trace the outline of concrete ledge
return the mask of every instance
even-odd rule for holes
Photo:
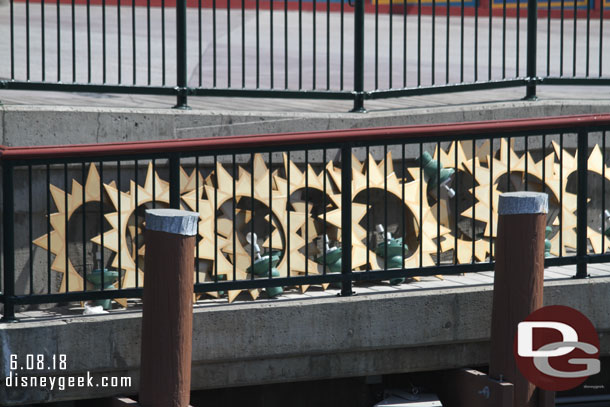
[[[574,101],[542,100],[535,103],[520,101],[493,103],[469,104],[460,106],[413,108],[396,111],[374,112],[363,115],[348,113],[293,113],[273,112],[179,111],[168,109],[154,109],[9,105],[0,106],[0,112],[2,144],[10,146],[50,145],[207,137],[319,130],[440,123],[582,114],[607,113],[610,107],[610,101]]]
[[[385,294],[310,300],[262,301],[201,307],[195,309],[194,322],[192,389],[201,389],[430,370],[483,365],[487,363],[492,286],[480,286],[453,289],[413,291]],[[5,377],[10,374],[10,354],[18,355],[21,363],[27,354],[44,354],[47,361],[54,355],[67,354],[67,370],[60,375],[82,375],[90,371],[93,377],[130,375],[133,379],[131,388],[73,388],[62,390],[30,389],[0,387],[0,404],[9,406],[48,401],[131,394],[137,393],[140,347],[141,313],[128,311],[120,314],[75,317],[0,325],[0,341],[3,353],[0,369]],[[562,304],[576,308],[589,317],[600,333],[602,355],[610,355],[610,278],[594,278],[586,280],[566,280],[550,282],[545,286],[545,304]]]

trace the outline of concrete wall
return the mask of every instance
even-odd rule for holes
[[[250,113],[236,112],[231,114],[202,111],[179,111],[168,109],[135,109],[68,107],[0,106],[0,139],[5,146],[16,146],[47,145],[166,139],[173,139],[320,130],[472,121],[597,113],[606,113],[610,111],[610,102],[604,101],[581,102],[577,101],[548,101],[530,102],[516,101],[469,106],[423,108],[406,110],[399,112],[378,112],[365,114],[343,113]]]
[[[203,389],[431,370],[487,364],[492,286],[471,287],[335,298],[213,305],[196,309],[194,315],[192,389]],[[0,325],[0,341],[3,353],[0,368],[3,376],[9,376],[9,359],[11,354],[19,355],[20,361],[28,354],[44,354],[47,360],[58,354],[67,354],[67,370],[60,375],[80,375],[90,371],[93,377],[130,375],[134,384],[128,389],[77,388],[58,391],[7,388],[0,385],[0,405],[11,405],[94,397],[105,395],[137,393],[140,344],[141,314],[134,311],[112,315],[68,317]],[[569,280],[550,282],[545,287],[545,305],[562,304],[578,309],[590,318],[600,334],[602,355],[610,355],[610,277],[587,280]]]

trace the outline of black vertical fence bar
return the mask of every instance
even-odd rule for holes
[[[28,167],[28,212],[29,240],[28,238],[29,246],[29,265],[30,295],[34,294],[34,287],[33,280],[34,276],[33,267],[33,221],[32,217],[33,211],[33,206],[32,181],[33,183],[32,174],[32,167],[30,164]],[[83,188],[83,194],[85,189]],[[83,204],[84,206],[84,199]]]
[[[422,3],[421,5],[422,0],[418,0],[417,26],[418,33],[417,38],[417,86],[421,86],[421,9]]]
[[[327,4],[326,13],[326,69],[326,89],[330,91],[330,0],[326,0],[326,6]]]
[[[316,0],[312,0],[313,4],[312,21],[313,25],[312,30],[312,40],[313,44],[312,57],[312,89],[316,89],[316,81],[317,49],[317,4]],[[273,2],[271,0],[271,5]]]
[[[56,24],[57,32],[56,39],[57,61],[57,82],[61,82],[61,12],[60,1],[57,1],[56,6]]]
[[[502,9],[502,79],[506,79],[506,10],[507,0],[503,0]]]
[[[254,281],[254,269],[255,255],[254,250],[256,241],[254,238],[255,232],[254,228],[255,210],[255,201],[254,184],[255,174],[254,159],[254,155],[252,152],[250,155],[250,170],[251,174],[250,181],[250,199],[251,197],[250,208],[251,213],[250,216],[251,220],[250,225],[250,231],[251,241],[250,245],[251,263],[250,267],[251,267],[250,279]]]
[[[402,181],[401,186],[401,236],[403,244],[407,241],[406,228],[406,211],[404,207],[405,197],[405,186],[406,182]],[[406,175],[406,170],[405,166],[406,162],[406,145],[404,142],[402,145],[401,168],[402,167],[401,175],[404,181],[407,179]],[[403,271],[403,275],[404,277],[405,261],[406,255],[405,250],[401,250],[401,268]]]
[[[231,4],[230,0],[227,0],[227,88],[231,88],[231,30]],[[186,1],[185,3],[185,16],[186,14]],[[273,2],[270,3],[273,4]]]
[[[214,203],[213,207],[214,229],[214,268],[213,272],[214,276],[214,282],[218,282],[218,196],[219,182],[217,170],[218,168],[217,156],[216,153],[213,157],[213,170],[216,176],[216,189],[214,190],[213,199]]]
[[[478,28],[479,22],[478,24],[479,14],[479,9],[476,5],[475,8],[475,16],[474,25],[475,23],[474,30],[474,82],[478,81]]]
[[[161,34],[162,62],[162,85],[165,86],[166,82],[166,46],[165,41],[166,43],[165,36],[165,0],[161,0]]]
[[[587,198],[588,189],[587,181],[588,165],[588,132],[585,130],[579,130],[577,137],[578,150],[577,165],[578,186],[577,205],[577,269],[576,278],[587,278]]]
[[[516,24],[516,31],[515,35],[516,41],[515,51],[516,55],[515,62],[516,66],[515,67],[515,77],[519,77],[520,53],[520,22],[521,0],[517,0],[516,9],[516,18],[515,16]]]
[[[458,258],[458,225],[459,219],[458,208],[458,199],[454,199],[454,234],[453,238],[454,242],[454,261],[456,264],[459,263]],[[459,180],[458,171],[458,154],[457,141],[456,144],[456,148],[454,148],[454,186],[456,191],[460,190],[459,189],[458,180]],[[490,187],[490,192],[492,189]],[[474,166],[474,160],[473,163]]]
[[[298,68],[299,73],[298,78],[298,89],[301,90],[302,88],[302,70],[303,64],[302,66],[303,61],[302,54],[302,37],[303,39],[302,30],[302,1],[304,0],[299,0],[298,3]]]
[[[387,169],[388,165],[387,158],[387,144],[384,144],[384,155],[383,153],[384,160],[384,236],[383,240],[384,244],[384,270],[387,270],[388,266],[388,246],[389,242],[387,237],[388,233],[388,199],[387,180],[388,176]],[[368,246],[367,249],[368,252]]]
[[[524,140],[525,160],[525,169],[524,178],[525,190],[528,191],[529,177],[529,172],[528,174],[529,166],[529,162],[528,158],[529,154],[529,137],[525,135]]]
[[[371,200],[370,173],[369,169],[371,164],[369,162],[369,153],[370,147],[366,145],[366,249],[366,271],[371,271],[371,256],[369,248],[371,244],[369,236],[370,236],[371,224],[371,212],[368,210],[371,206]]]
[[[51,294],[51,231],[50,218],[48,215],[46,218],[47,244],[47,294]],[[51,213],[50,178],[50,166],[48,163],[46,166],[46,181],[45,185],[46,189],[46,213],[49,214]],[[102,183],[100,183],[100,191],[102,187]],[[102,247],[103,245],[103,239],[102,241]]]
[[[510,192],[511,188],[511,156],[510,152],[511,148],[511,142],[512,140],[509,136],[507,139],[507,153],[506,151],[507,159],[507,192]]]
[[[305,197],[305,212],[308,216],[309,214],[309,173],[308,169],[309,165],[309,150],[306,149],[305,152],[305,191],[304,189]],[[309,262],[307,261],[309,258],[309,224],[308,220],[305,224],[305,274],[307,277],[309,269],[308,270]]]
[[[40,7],[41,5],[41,65],[42,75],[41,80],[44,82],[46,78],[46,53],[45,30],[45,0],[41,0]],[[600,53],[601,51],[601,45],[600,47]],[[601,74],[601,68],[600,70],[600,76]],[[89,28],[89,23],[88,26]]]
[[[573,58],[572,75],[576,77],[576,60],[577,42],[576,44],[577,38],[577,1],[574,1],[573,4],[573,55],[572,53]],[[587,6],[588,8],[588,3]]]
[[[68,214],[69,210],[68,191],[68,166],[65,162],[63,167],[64,175],[64,209],[65,207],[64,216],[64,228],[65,232],[64,241],[64,247],[65,265],[65,274],[64,276],[66,285],[65,286],[65,291],[68,292],[69,290],[69,278],[70,274],[69,261],[69,229],[68,225],[69,219]],[[120,208],[119,211],[120,214]]]
[[[258,89],[260,86],[260,0],[256,0],[256,88]]]
[[[286,189],[287,187],[287,211],[291,206],[291,194],[290,187],[291,183],[290,168],[291,160],[290,151],[286,152],[287,157],[286,174],[287,184]],[[290,242],[290,238],[286,238],[286,249],[288,277],[290,277],[291,264],[290,262],[291,258],[290,257],[291,247]],[[290,225],[290,221],[291,217],[289,212],[286,217],[287,219],[287,230],[289,231],[291,230]],[[252,213],[252,217],[254,220],[254,213]],[[253,183],[252,186],[253,189]]]
[[[180,209],[180,155],[172,154],[169,159],[169,179],[170,183],[169,190],[170,198],[169,202],[170,208],[176,209]]]
[[[233,255],[232,280],[235,281],[237,273],[237,259],[236,244],[237,238],[236,234],[237,230],[236,219],[237,209],[236,184],[237,174],[236,155],[234,152],[232,155],[232,249]]]
[[[605,214],[606,206],[606,200],[605,196],[606,192],[606,167],[605,163],[602,167],[602,179],[601,177],[602,187],[601,216],[602,220],[601,237],[601,254],[606,252],[605,246],[606,236],[606,218]],[[607,154],[606,151],[606,131],[602,131],[602,154],[603,162],[606,162],[605,158]]]
[[[493,250],[494,246],[493,244],[494,238],[494,230],[493,203],[494,203],[493,198],[493,181],[494,159],[494,138],[490,136],[489,145],[489,183],[490,187],[489,194],[489,222],[490,228],[489,251],[489,263],[492,263],[494,254]],[[458,191],[457,181],[455,190]],[[459,178],[456,176],[456,180]]]
[[[121,84],[122,82],[122,33],[121,26],[122,28],[121,19],[121,0],[117,0],[117,52],[118,62],[117,66],[118,76],[118,83]]]
[[[187,7],[186,0],[176,0],[176,32],[177,82],[178,90],[176,109],[188,109],[186,91],[187,93],[187,31],[186,8]]]
[[[599,59],[598,57],[599,63],[599,77],[602,78],[602,72],[603,60],[602,56],[604,47],[604,0],[600,0],[599,13]]]
[[[547,3],[547,30],[546,37],[547,35],[546,52],[547,62],[546,71],[546,75],[550,77],[550,66],[551,44],[551,35],[550,37],[551,29],[551,3],[549,0]]]
[[[15,311],[13,302],[13,298],[15,294],[15,264],[14,241],[14,168],[12,164],[5,161],[3,164],[2,178],[3,216],[3,265],[4,273],[3,278],[4,312],[2,321],[7,322],[15,320]]]
[[[200,205],[199,180],[200,176],[199,156],[195,156],[195,166],[194,170],[195,174],[195,198],[196,196],[195,212],[199,214],[200,212]],[[199,284],[200,282],[200,247],[199,242],[196,242],[196,251],[195,255],[196,261],[196,283]],[[200,222],[197,222],[197,236],[200,237]],[[137,200],[136,202],[136,209],[137,207]]]
[[[378,76],[379,60],[379,39],[378,41],[379,33],[378,25],[379,9],[379,1],[375,1],[375,24],[374,57],[375,55],[374,62],[375,69],[374,88],[375,90],[379,89],[378,82],[379,74]]]
[[[147,0],[147,6],[146,10],[147,14],[147,84],[151,86],[151,4],[151,0]]]
[[[369,161],[370,151],[369,153],[370,148],[367,144],[366,149],[366,202],[366,228],[367,232],[366,241],[366,245],[367,249],[366,254],[366,270],[370,272],[370,250],[368,250],[370,246],[370,238],[369,240],[370,232],[370,213],[369,209],[371,205],[370,204],[370,170],[369,172],[370,165]]]
[[[407,79],[407,68],[406,70],[407,64],[407,0],[403,0],[403,87],[406,87]],[[404,267],[404,260],[403,262],[403,269]]]
[[[431,36],[432,34],[431,41],[431,84],[434,85],[435,83],[435,50],[436,52],[435,46],[436,40],[435,36],[436,8],[436,0],[432,0],[432,19]]]
[[[30,16],[29,18],[30,12],[30,0],[26,0],[26,37],[26,77],[29,82],[30,79]],[[74,2],[73,5],[74,8]],[[74,13],[73,16],[74,17]]]
[[[590,12],[591,8],[588,4],[587,7],[586,28],[586,70],[585,68],[586,77],[589,77],[590,69]]]
[[[535,80],[536,76],[537,42],[537,0],[528,0],[527,11],[527,65],[526,74],[529,81],[526,87],[526,94],[525,99],[536,99],[536,84]]]
[[[340,12],[340,90],[344,90],[344,1],[341,1]],[[601,73],[601,68],[600,71]]]
[[[121,164],[120,160],[116,160],[117,192],[117,224],[121,226],[121,216],[122,212],[121,203],[122,202],[121,195]],[[117,232],[118,243],[117,244],[118,249],[117,252],[118,265],[117,269],[118,273],[118,288],[121,289],[122,287],[122,280],[121,275],[123,271],[122,268],[122,240],[123,236],[119,229]],[[102,272],[103,275],[103,269]]]
[[[203,47],[202,43],[203,39],[203,35],[202,30],[203,30],[202,21],[202,0],[198,0],[198,8],[197,12],[198,16],[198,71],[198,86],[202,88],[202,81],[203,61],[202,57],[203,53]]]
[[[269,245],[268,249],[269,251],[268,278],[271,279],[272,277],[272,268],[273,264],[272,260],[273,256],[273,211],[272,204],[273,200],[272,189],[273,184],[272,175],[273,172],[272,167],[272,151],[269,151],[268,154],[268,191],[267,191],[269,199],[268,211],[269,223],[268,221],[269,229]],[[236,253],[234,250],[234,257],[236,258]],[[290,235],[288,233],[287,237],[288,239]]]
[[[461,0],[460,9],[460,24],[461,28],[460,35],[460,82],[464,82],[464,26],[464,13],[465,7],[464,0]],[[450,8],[450,0],[447,0],[447,8]],[[476,51],[476,44],[475,46],[475,53]],[[477,9],[476,5],[474,9]]]
[[[284,0],[284,88],[288,90],[288,0]],[[242,6],[244,1],[242,0]]]
[[[341,148],[341,209],[341,235],[342,257],[342,279],[341,296],[348,296],[352,295],[352,249],[351,251],[352,241],[352,166],[351,157],[352,153],[350,145],[346,143]],[[356,4],[363,1],[364,0],[356,0]]]
[[[423,143],[419,143],[419,203],[420,201],[419,210],[419,229],[418,233],[419,241],[419,267],[422,268],[423,266],[423,207],[422,203],[424,198],[424,190],[423,153]]]
[[[246,0],[241,0],[241,87],[244,88],[246,87]]]
[[[14,0],[10,0],[10,49],[11,71],[11,79],[15,79],[15,64],[14,43],[15,42],[14,35]]]
[[[87,31],[87,83],[91,83],[92,78],[91,59],[91,12],[90,14],[91,8],[91,0],[87,0],[86,9]]]
[[[323,257],[323,274],[326,274],[327,256],[326,246],[327,226],[327,171],[323,169],[323,241],[322,245]],[[327,160],[327,150],[325,147],[323,150],[322,164],[322,168],[325,168]]]
[[[560,159],[559,174],[559,208],[560,206],[559,215],[559,249],[560,257],[563,257],[563,168],[564,164],[563,157],[563,133],[561,133],[559,137],[560,137],[560,154],[559,161]]]
[[[491,80],[492,76],[492,23],[493,9],[490,4],[489,9],[488,34],[488,80]]]
[[[392,0],[390,0],[389,21],[389,87],[391,90],[392,86],[393,66],[393,5]]]
[[[274,51],[273,47],[274,41],[274,35],[273,31],[274,25],[273,18],[274,12],[273,7],[274,1],[270,1],[270,28],[269,26],[270,32],[270,88],[274,89]],[[228,38],[230,39],[230,33]],[[230,63],[230,56],[229,61]],[[229,44],[230,46],[230,40]]]
[[[563,62],[564,40],[564,18],[565,0],[561,0],[560,5],[560,68],[560,76],[563,76]]]
[[[545,161],[546,155],[546,134],[543,134],[542,137],[542,191],[540,192],[546,193],[547,186],[546,185],[546,159]]]
[[[449,54],[450,48],[450,0],[445,0],[447,1],[446,6],[446,35],[445,58],[445,81],[447,85],[449,82],[449,72],[450,52]]]
[[[107,78],[106,68],[107,64],[107,56],[106,33],[106,0],[102,0],[102,74],[103,82],[105,85]],[[149,76],[150,74],[150,62],[149,64]],[[149,57],[150,55],[150,48],[149,50]],[[150,38],[149,43],[150,45]],[[149,83],[150,85],[150,80]],[[102,275],[103,277],[103,272]]]
[[[136,83],[136,69],[137,65],[136,56],[136,15],[135,0],[132,0],[131,15],[132,13],[132,82],[134,86]]]
[[[354,19],[354,101],[352,112],[365,112],[364,105],[364,0],[355,0]]]
[[[440,265],[441,258],[440,247],[440,220],[441,192],[440,186],[441,160],[441,145],[439,140],[436,147],[437,151],[436,187],[436,224],[437,228],[436,233],[437,244],[436,263],[438,265]]]
[[[472,155],[473,159],[472,172],[472,232],[472,253],[471,262],[474,264],[476,261],[476,246],[475,248],[476,242],[476,183],[476,141],[474,138],[472,141]],[[493,201],[490,201],[490,207],[493,203]],[[493,189],[491,184],[489,188]],[[440,241],[440,237],[438,240]],[[440,162],[440,155],[439,160]]]
[[[138,212],[139,204],[138,188],[139,184],[138,180],[139,176],[139,161],[135,159],[134,168],[135,168],[134,175],[134,181],[136,186],[134,200],[135,198],[135,208],[134,212],[135,222],[135,239],[134,256],[136,269],[135,278],[135,286],[139,287],[139,256],[138,252],[139,248],[139,216]]]
[[[104,281],[104,271],[105,267],[104,252],[104,206],[103,199],[101,199],[104,195],[104,172],[103,161],[100,161],[99,166],[99,175],[100,179],[99,194],[100,198],[99,205],[100,243],[100,264],[98,265],[100,269],[100,274],[101,278],[100,289],[103,290],[105,286]],[[153,184],[153,191],[154,189],[154,182]],[[120,193],[119,195],[119,201],[120,199]]]

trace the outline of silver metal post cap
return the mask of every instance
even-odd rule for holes
[[[521,191],[519,192],[510,192],[501,194],[499,198],[498,209],[498,214],[501,215],[526,214],[535,214],[548,213],[548,195],[545,193]]]
[[[174,209],[147,209],[145,217],[147,231],[148,230],[158,231],[187,236],[194,236],[197,232],[197,225],[199,218],[199,213]]]

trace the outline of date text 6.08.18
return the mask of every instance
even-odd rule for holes
[[[10,371],[45,371],[66,370],[67,366],[67,358],[65,354],[26,354],[24,355],[10,354]]]

